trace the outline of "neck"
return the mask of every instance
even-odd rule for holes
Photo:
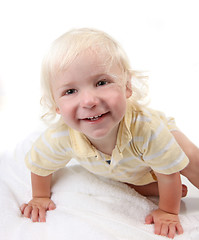
[[[104,138],[102,139],[92,139],[88,138],[94,147],[100,151],[101,152],[108,155],[112,155],[112,152],[115,147],[117,139],[117,135],[119,126],[118,127],[112,131],[113,132]]]
[[[92,143],[96,148],[97,149],[101,152],[108,155],[112,155],[112,152],[115,147],[116,143],[116,140],[115,142],[111,144],[109,140],[107,143],[103,142],[104,143],[97,143],[97,144],[92,142]]]

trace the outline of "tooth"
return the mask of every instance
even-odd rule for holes
[[[99,115],[97,116],[86,118],[92,120],[98,118],[102,116],[103,115]]]

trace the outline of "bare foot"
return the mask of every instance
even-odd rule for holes
[[[144,196],[159,196],[158,186],[157,182],[153,182],[155,183],[151,183],[147,185],[142,186],[138,186],[131,184],[129,184],[127,183],[128,186],[132,188],[139,193]],[[187,195],[188,189],[186,185],[182,184],[182,197],[185,197]]]

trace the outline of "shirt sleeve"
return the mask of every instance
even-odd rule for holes
[[[188,165],[189,161],[187,157],[180,147],[171,133],[171,131],[162,119],[156,116],[153,116],[150,122],[145,123],[144,127],[142,129],[142,133],[144,137],[143,145],[139,147],[141,147],[142,157],[143,161],[155,171],[164,174],[170,174],[181,171],[183,169]]]
[[[30,170],[32,172],[38,175],[43,176],[47,176],[61,168],[65,167],[66,164],[71,160],[72,156],[72,150],[70,145],[70,141],[69,132],[62,128],[58,128],[60,129],[47,129],[36,141],[32,146],[30,150],[27,154],[25,158],[25,161],[26,165]]]

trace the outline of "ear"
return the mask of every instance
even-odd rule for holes
[[[126,84],[126,98],[130,98],[132,94],[132,89],[131,82],[128,80]]]
[[[59,107],[56,107],[56,113],[59,114],[60,114],[60,110]]]

